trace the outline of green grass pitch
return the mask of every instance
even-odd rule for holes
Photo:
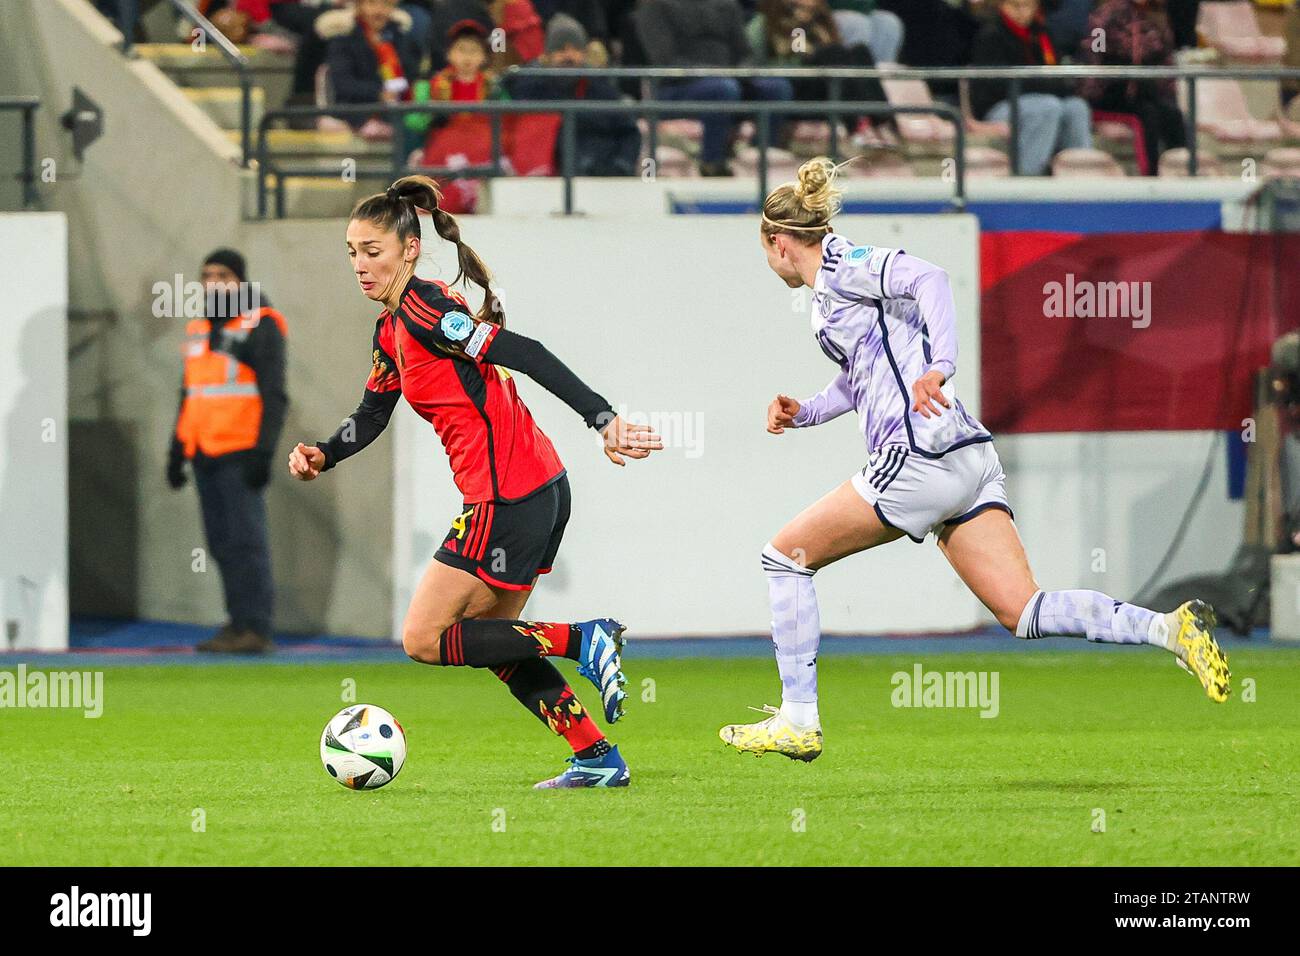
[[[821,685],[826,752],[813,764],[731,753],[715,736],[720,724],[757,717],[745,705],[778,701],[774,663],[757,659],[636,660],[634,643],[626,664],[632,694],[627,717],[612,733],[633,768],[628,790],[533,792],[529,785],[560,770],[567,751],[486,672],[421,667],[413,663],[115,667],[105,671],[103,717],[58,710],[0,710],[7,771],[0,779],[0,861],[7,865],[178,865],[542,864],[580,866],[681,864],[1018,865],[1299,864],[1300,650],[1242,650],[1232,655],[1234,694],[1227,705],[1213,705],[1165,654],[1139,648],[1088,654],[1088,648],[1000,654],[822,656]],[[325,720],[339,709],[344,679],[355,680],[358,700],[386,706],[405,724],[411,752],[397,781],[376,792],[349,792],[328,777],[318,761],[318,739]],[[926,670],[998,671],[1001,712],[985,720],[975,710],[894,708],[889,677],[919,661]],[[1254,679],[1256,702],[1241,699],[1245,678]],[[593,688],[575,676],[579,696],[593,701]],[[653,702],[642,701],[646,678],[653,681]]]

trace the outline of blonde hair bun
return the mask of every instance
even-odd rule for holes
[[[839,169],[833,161],[826,157],[822,156],[808,160],[799,167],[793,191],[795,198],[802,208],[824,222],[832,218],[841,208],[841,191],[834,185]]]

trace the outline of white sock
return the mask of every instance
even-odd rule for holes
[[[819,612],[812,577],[815,572],[800,566],[768,543],[762,551],[762,564],[768,580],[773,642],[782,685],[782,713],[787,721],[800,728],[818,724],[816,661],[820,638]]]
[[[787,722],[796,727],[802,729],[819,726],[818,702],[803,702],[783,700],[780,710],[782,716]]]
[[[1031,598],[1016,627],[1016,636],[1031,639],[1052,636],[1068,636],[1083,637],[1092,642],[1127,644],[1149,644],[1168,648],[1168,628],[1162,615],[1148,609],[1116,600],[1100,592],[1088,590],[1039,591]]]

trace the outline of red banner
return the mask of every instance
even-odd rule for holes
[[[982,419],[994,433],[1147,430],[1234,429],[1251,413],[1253,375],[1268,362],[1273,340],[1300,325],[1300,236],[1230,234],[1215,231],[1094,235],[1051,233],[987,233],[981,237],[982,303]]]

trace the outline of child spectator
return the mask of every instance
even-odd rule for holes
[[[465,19],[453,25],[448,32],[446,50],[448,65],[431,77],[426,93],[422,86],[416,98],[447,102],[481,102],[495,96],[495,83],[487,68],[490,55],[487,31],[479,20]],[[491,118],[485,113],[459,113],[436,119],[426,141],[421,163],[427,166],[458,168],[474,165],[485,165],[491,161],[492,145]],[[477,204],[482,185],[480,180],[457,178],[444,183],[443,208],[452,213],[472,212]]]
[[[1070,85],[1059,80],[1027,79],[1020,83],[1019,110],[1019,172],[1025,175],[1045,175],[1054,154],[1063,148],[1091,148],[1091,113],[1087,102],[1072,93]],[[972,61],[975,66],[1049,66],[1058,64],[1056,52],[1048,35],[1038,0],[1000,0],[997,15],[979,31],[972,46]],[[971,83],[972,110],[977,116],[989,121],[1008,122],[1010,115],[1009,80],[978,80]]]

